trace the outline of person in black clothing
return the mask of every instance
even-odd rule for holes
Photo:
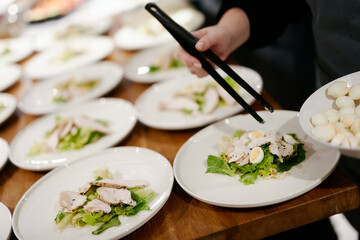
[[[194,34],[199,40],[196,47],[200,52],[211,48],[220,58],[225,59],[234,51],[240,47],[250,49],[257,49],[274,43],[284,32],[288,24],[295,21],[310,11],[312,18],[312,31],[314,39],[315,51],[316,87],[318,88],[335,79],[353,72],[360,71],[360,0],[345,0],[341,1],[333,0],[239,0],[224,0],[218,15],[218,24],[198,30]],[[340,166],[353,180],[356,184],[360,185],[360,160],[342,156],[340,160]],[[187,54],[183,49],[179,49],[178,54],[179,59],[183,61],[191,73],[195,74],[200,77],[207,75],[197,59]],[[360,233],[360,209],[344,213],[351,223]]]

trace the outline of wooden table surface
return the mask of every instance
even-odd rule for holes
[[[233,209],[213,206],[197,200],[188,195],[175,181],[170,197],[162,209],[147,223],[133,233],[127,236],[128,239],[192,239],[197,238],[214,239],[256,239],[268,236],[316,221],[330,216],[334,214],[344,212],[359,207],[360,203],[359,191],[356,185],[346,177],[338,167],[322,184],[305,194],[292,200],[266,207],[239,209]],[[168,131],[152,129],[138,122],[134,129],[126,139],[117,146],[138,146],[148,148],[158,152],[164,156],[172,163],[178,150],[189,138],[201,128],[179,131]],[[21,169],[8,162],[0,174],[0,201],[6,205],[13,212],[19,200],[29,187],[47,173],[45,172],[34,172]],[[27,115],[17,110],[15,114],[4,124],[0,126],[0,136],[10,143],[16,134],[38,117]],[[106,96],[122,98],[134,103],[139,95],[151,86],[132,82],[124,78],[121,83]],[[7,91],[19,98],[33,83],[28,80],[22,79]],[[135,53],[127,52],[116,49],[107,59],[123,64]],[[261,94],[277,109],[282,109],[269,95],[264,92]],[[258,103],[253,107],[258,110],[262,109]],[[11,239],[16,239],[13,233]]]

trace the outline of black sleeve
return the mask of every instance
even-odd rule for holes
[[[308,6],[304,0],[223,0],[221,8],[218,14],[218,20],[228,9],[236,7],[243,9],[249,18],[250,24],[250,38],[244,45],[245,47],[253,49],[269,45],[275,41],[284,31],[289,22],[295,21],[308,11]]]

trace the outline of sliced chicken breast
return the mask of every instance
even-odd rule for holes
[[[111,208],[109,204],[97,199],[91,200],[93,201],[88,202],[86,206],[84,206],[84,211],[88,213],[100,212],[107,213],[111,212]]]
[[[134,188],[142,188],[146,186],[147,184],[147,182],[142,180],[122,180],[114,179],[116,180],[110,179],[102,179],[104,180],[94,181],[90,183],[93,185],[103,187],[118,188],[116,189],[125,188],[129,189]]]
[[[121,189],[111,188],[105,187],[101,187],[97,189],[98,197],[101,200],[111,205],[121,204],[125,204],[129,205],[134,206],[136,205],[136,201],[134,201],[131,197],[131,192],[128,190],[123,188]]]
[[[87,197],[76,192],[72,191],[64,191],[60,193],[59,202],[60,206],[62,207],[65,212],[71,212],[77,209],[82,206],[83,206],[87,199]]]

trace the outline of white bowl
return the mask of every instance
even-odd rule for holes
[[[318,139],[312,133],[312,129],[314,129],[313,125],[311,124],[310,119],[314,114],[318,113],[330,108],[333,108],[334,99],[327,95],[326,90],[333,82],[338,81],[345,81],[349,87],[354,85],[360,82],[360,71],[350,74],[346,75],[337,79],[336,79],[320,88],[315,92],[305,101],[300,110],[299,118],[300,124],[302,128],[310,137],[327,146],[339,149],[342,154],[350,157],[359,158],[360,160],[360,147],[352,147],[354,148],[340,146],[329,143]]]

